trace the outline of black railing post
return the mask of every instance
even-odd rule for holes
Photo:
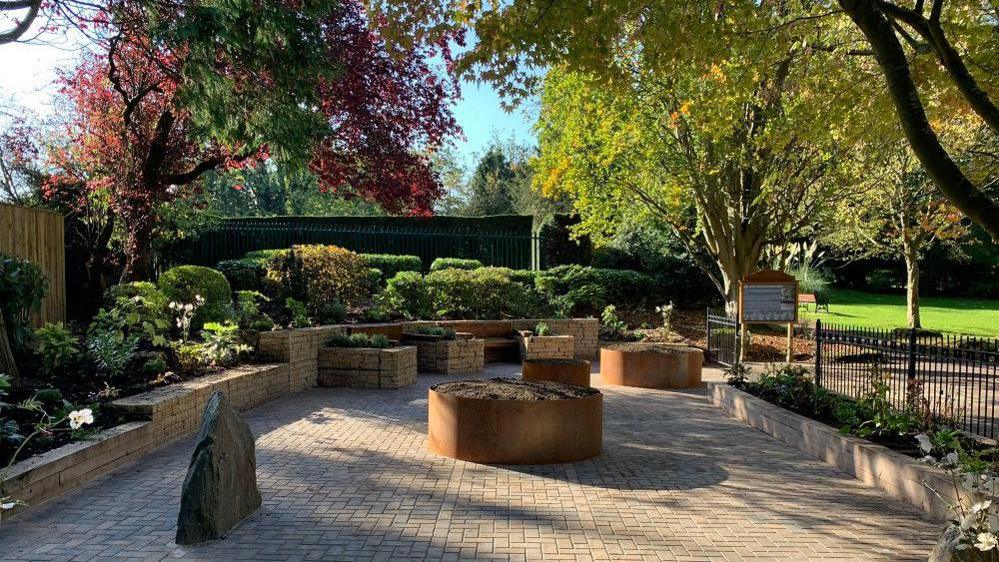
[[[815,384],[817,388],[820,388],[822,384],[822,358],[821,347],[822,343],[821,340],[821,320],[817,319],[815,326],[815,352],[814,357],[815,365],[814,369],[815,379]]]
[[[907,377],[910,381],[916,379],[916,351],[917,339],[916,341],[917,331],[914,329],[910,328],[908,332],[907,367]]]
[[[712,352],[711,347],[711,311],[709,306],[706,310],[706,349],[708,357],[710,358]]]
[[[734,319],[734,346],[733,344],[734,354],[732,360],[732,365],[742,364],[742,352],[741,348],[742,344],[741,329],[740,321],[738,315]]]

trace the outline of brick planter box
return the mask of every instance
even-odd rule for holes
[[[403,341],[406,345],[411,345],[417,349],[417,366],[419,372],[443,374],[447,375],[466,374],[482,371],[484,364],[484,340],[469,338],[444,339],[443,337],[429,337],[423,334],[404,334]]]
[[[913,505],[941,521],[953,517],[947,508],[947,503],[954,503],[954,488],[950,476],[944,470],[925,464],[887,448],[856,437],[841,435],[837,429],[787,410],[726,384],[720,383],[708,383],[713,404],[740,421],[849,474],[868,485],[878,488],[887,495]],[[922,483],[925,482],[941,493],[946,501],[940,499]],[[974,498],[962,497],[962,502],[968,507],[974,502]]]
[[[570,335],[555,335],[537,336],[528,331],[521,331],[517,336],[519,352],[521,361],[530,360],[553,359],[571,359],[575,357],[574,337]]]
[[[331,387],[372,388],[401,388],[415,383],[417,375],[417,348],[413,346],[402,346],[381,349],[373,348],[342,348],[330,347],[318,349],[318,363],[319,367],[318,382],[320,386]]]
[[[258,355],[265,360],[289,364],[290,391],[304,390],[317,386],[317,354],[322,342],[333,334],[344,334],[347,330],[342,326],[322,326],[313,328],[291,329],[259,333],[258,342]]]

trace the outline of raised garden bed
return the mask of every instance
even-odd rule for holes
[[[673,389],[694,388],[700,386],[703,361],[703,351],[693,347],[635,342],[613,344],[601,347],[601,379],[605,384],[646,388]]]
[[[384,348],[364,348],[330,347],[320,348],[318,352],[318,385],[326,387],[375,388],[393,389],[408,386],[416,382],[417,374],[417,348],[413,346],[400,346]]]
[[[465,333],[437,334],[417,333],[404,333],[403,342],[417,348],[417,366],[419,372],[432,373],[451,375],[472,373],[481,371],[484,367],[485,351],[485,342],[481,339],[474,339],[471,334]]]
[[[428,433],[430,450],[441,455],[472,462],[502,464],[547,464],[579,461],[596,456],[602,448],[602,395],[597,389],[549,382],[526,381],[518,379],[486,379],[441,383],[429,389],[429,418]]]
[[[567,359],[535,359],[523,361],[522,370],[522,379],[532,381],[544,381],[561,383],[580,386],[590,387],[590,362],[585,360]]]
[[[521,361],[545,359],[571,359],[575,357],[574,337],[570,335],[536,335],[531,331],[518,331],[517,338]]]

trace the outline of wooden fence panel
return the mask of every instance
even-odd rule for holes
[[[41,269],[49,281],[49,291],[40,311],[32,314],[33,323],[37,326],[47,322],[66,321],[66,307],[64,220],[62,215],[55,213],[0,203],[0,252],[29,260]]]

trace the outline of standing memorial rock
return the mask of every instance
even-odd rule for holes
[[[193,544],[221,538],[237,524],[255,511],[261,504],[261,496],[257,488],[254,438],[247,424],[233,408],[222,392],[215,391],[208,401],[196,445],[183,486],[176,539],[177,544]]]

